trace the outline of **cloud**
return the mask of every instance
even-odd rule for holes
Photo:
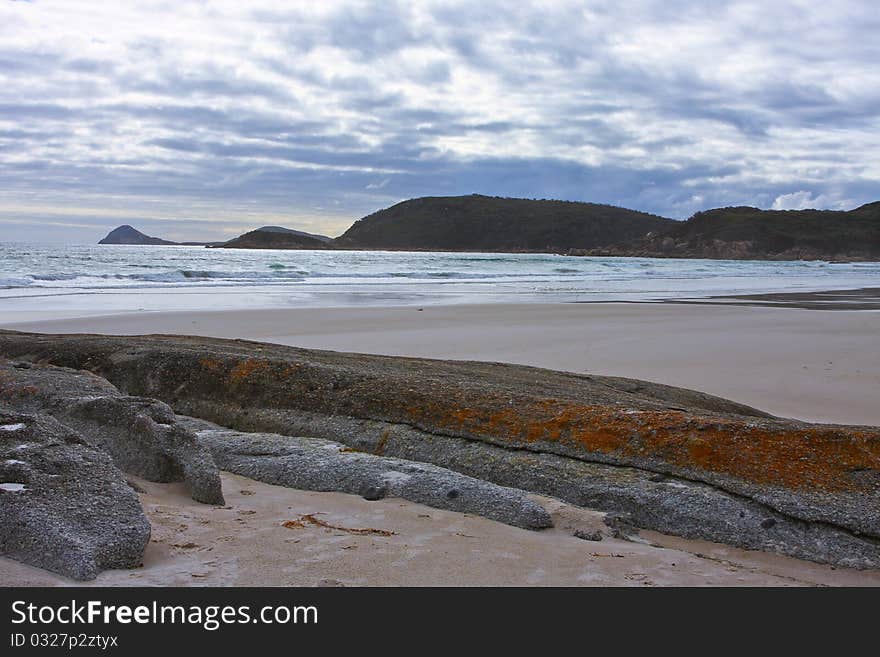
[[[812,193],[808,191],[803,190],[781,195],[775,198],[771,207],[774,210],[831,209],[839,210],[842,209],[851,209],[854,204],[851,200],[846,200],[832,197],[832,195],[820,194],[814,197]]]
[[[40,216],[54,232],[68,215],[70,230],[88,240],[121,215],[156,222],[191,216],[177,237],[195,239],[201,232],[276,223],[333,233],[382,206],[417,195],[479,193],[613,203],[678,218],[717,205],[846,207],[880,199],[880,44],[874,37],[880,25],[873,2],[853,0],[821,4],[660,0],[523,3],[428,0],[418,3],[358,0],[323,3],[214,0],[196,3],[149,0],[97,6],[84,0],[0,2],[0,241],[11,233],[3,218],[28,217],[15,234],[41,237]]]

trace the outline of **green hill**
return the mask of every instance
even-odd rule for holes
[[[338,246],[344,248],[407,250],[493,251],[554,252],[577,248],[592,248],[635,241],[649,232],[662,229],[676,222],[657,216],[612,206],[578,202],[517,199],[472,195],[453,197],[427,197],[408,200],[360,219],[334,242]]]
[[[212,245],[212,248],[241,248],[264,249],[322,249],[333,248],[330,244],[330,238],[275,226],[267,226],[249,232],[223,243]]]
[[[809,210],[769,211],[751,207],[732,207],[709,210],[695,214],[691,218],[632,243],[622,242],[610,249],[592,250],[588,255],[621,255],[699,258],[776,259],[819,259],[880,260],[880,202],[874,202],[849,211]]]

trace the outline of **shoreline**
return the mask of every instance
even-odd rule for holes
[[[754,294],[726,295],[714,295],[701,298],[685,299],[671,299],[663,300],[664,303],[731,305],[735,304],[762,307],[772,307],[808,310],[822,310],[837,311],[841,310],[856,311],[866,310],[871,311],[880,310],[880,288],[869,287],[865,288],[795,292],[781,292]]]
[[[4,322],[0,314],[0,329],[39,322],[99,318],[103,319],[143,314],[148,315],[184,312],[243,312],[285,310],[307,310],[404,309],[417,307],[526,306],[540,306],[596,304],[665,304],[744,305],[811,310],[880,310],[880,287],[824,287],[817,289],[721,294],[709,293],[685,296],[628,292],[596,292],[596,299],[552,299],[544,301],[540,295],[517,301],[516,295],[478,297],[451,293],[446,296],[408,295],[387,298],[384,303],[374,299],[355,301],[356,296],[339,296],[329,287],[323,295],[331,302],[314,304],[306,295],[299,299],[300,288],[285,289],[279,286],[257,286],[252,288],[219,284],[202,287],[173,285],[166,289],[152,287],[91,289],[41,288],[20,288],[25,293],[13,295],[0,293],[0,309],[10,320]],[[84,297],[131,299],[137,297],[139,303],[124,303],[110,304],[98,309],[90,309],[88,305],[64,304],[66,300],[75,300]],[[29,308],[30,302],[43,299],[56,299],[62,302],[49,310]],[[217,310],[203,300],[212,296],[227,301],[227,307]],[[169,298],[189,296],[199,301],[193,305],[179,303],[169,304]],[[26,308],[7,308],[5,302],[18,302]],[[293,305],[293,299],[304,302],[302,306]],[[253,299],[261,295],[261,302],[253,303]],[[163,306],[157,310],[150,303]],[[239,303],[228,303],[235,297]]]

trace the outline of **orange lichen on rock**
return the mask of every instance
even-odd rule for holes
[[[35,396],[40,392],[36,386],[28,384],[23,385],[15,382],[9,382],[8,379],[0,379],[0,398],[4,398],[9,400]]]
[[[255,373],[264,371],[268,369],[269,365],[264,361],[256,359],[247,359],[240,362],[234,366],[229,375],[230,381],[235,384],[243,383]]]
[[[199,360],[200,366],[205,369],[215,372],[222,370],[224,367],[222,363],[214,359],[204,357]]]
[[[388,442],[390,438],[390,430],[386,429],[381,435],[376,444],[374,448],[372,454],[381,456],[384,455]]]
[[[569,455],[598,453],[622,463],[665,462],[679,470],[696,469],[737,477],[753,483],[777,485],[795,489],[854,490],[861,486],[850,474],[866,470],[880,471],[880,432],[855,428],[801,425],[798,429],[774,427],[773,423],[695,415],[673,410],[628,410],[543,399],[523,402],[498,409],[498,400],[479,400],[479,406],[459,406],[444,409],[439,404],[411,406],[406,410],[417,424],[431,424],[449,431],[490,438],[495,442],[516,446],[544,443],[557,444]]]

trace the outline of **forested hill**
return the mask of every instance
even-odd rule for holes
[[[353,248],[473,251],[565,251],[572,248],[591,248],[636,241],[649,232],[661,230],[675,223],[670,219],[613,206],[589,203],[547,200],[532,200],[471,195],[454,197],[425,197],[408,200],[360,219],[334,242],[338,247]]]
[[[784,211],[762,210],[752,207],[728,207],[697,213],[685,222],[677,222],[664,230],[655,232],[636,242],[622,242],[609,249],[591,249],[584,255],[611,255],[663,257],[754,259],[880,260],[880,202],[873,202],[849,211],[815,210],[792,210]]]

